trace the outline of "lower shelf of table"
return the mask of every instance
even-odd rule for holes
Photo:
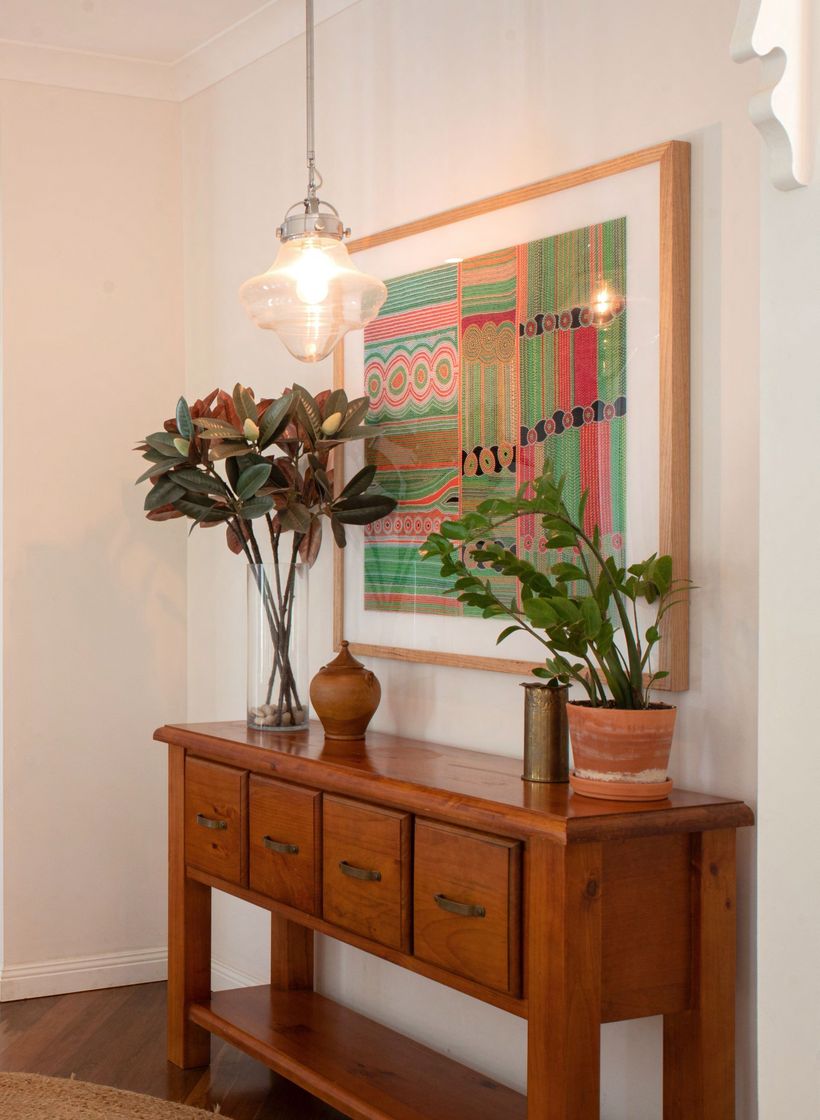
[[[312,991],[280,991],[264,986],[213,993],[209,1001],[191,1005],[190,1020],[235,1046],[355,1120],[526,1120],[526,1097],[481,1074],[447,1058]]]

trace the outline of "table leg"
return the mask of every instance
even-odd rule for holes
[[[289,920],[275,912],[271,912],[271,988],[277,990],[313,990],[313,931]]]
[[[735,830],[717,830],[693,835],[693,1005],[688,1011],[664,1016],[664,1120],[735,1120],[735,992],[736,946]]]
[[[182,1069],[206,1065],[210,1062],[210,1034],[188,1020],[188,1006],[193,1001],[207,1000],[210,994],[211,938],[211,892],[209,887],[186,878],[185,870],[184,837],[184,777],[185,753],[182,747],[171,745],[169,749],[169,871],[168,1020],[168,1060]]]
[[[602,857],[601,844],[585,843],[565,845],[534,837],[527,846],[527,985],[529,1005],[528,1036],[528,1120],[600,1120],[601,940],[601,887]]]

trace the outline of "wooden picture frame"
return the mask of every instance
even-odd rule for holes
[[[680,141],[671,141],[534,183],[352,241],[348,250],[353,254],[508,207],[653,164],[658,164],[659,198],[658,348],[659,400],[658,552],[672,556],[676,578],[689,578],[689,490],[690,242],[690,144]],[[536,661],[350,642],[351,652],[366,657],[528,675]],[[658,662],[670,675],[656,687],[678,692],[688,688],[688,603],[681,603],[666,618]],[[343,637],[345,581],[343,552],[334,547],[333,641],[337,650]],[[334,386],[344,387],[344,351],[342,343],[334,353]],[[343,485],[344,466],[341,448],[336,450],[335,474],[337,489]]]

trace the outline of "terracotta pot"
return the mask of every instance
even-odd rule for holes
[[[321,721],[328,739],[343,740],[363,739],[368,725],[380,702],[381,690],[377,677],[349,652],[347,641],[342,641],[339,655],[315,675],[310,686],[310,697],[313,708]]]
[[[677,709],[671,706],[657,706],[641,710],[620,710],[609,707],[593,707],[588,703],[570,702],[567,708],[574,767],[570,780],[573,790],[586,796],[615,800],[660,800],[668,796],[673,784],[667,774]]]

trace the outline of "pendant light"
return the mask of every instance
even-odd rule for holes
[[[317,196],[323,180],[315,165],[314,134],[314,31],[313,0],[306,0],[307,167],[308,171],[307,197],[289,208],[276,234],[282,244],[275,262],[265,273],[247,280],[240,289],[240,301],[255,324],[261,328],[275,331],[292,355],[305,362],[315,362],[325,358],[349,330],[361,328],[377,315],[387,296],[387,289],[381,280],[361,273],[351,261],[343,239],[350,235],[335,208]]]

